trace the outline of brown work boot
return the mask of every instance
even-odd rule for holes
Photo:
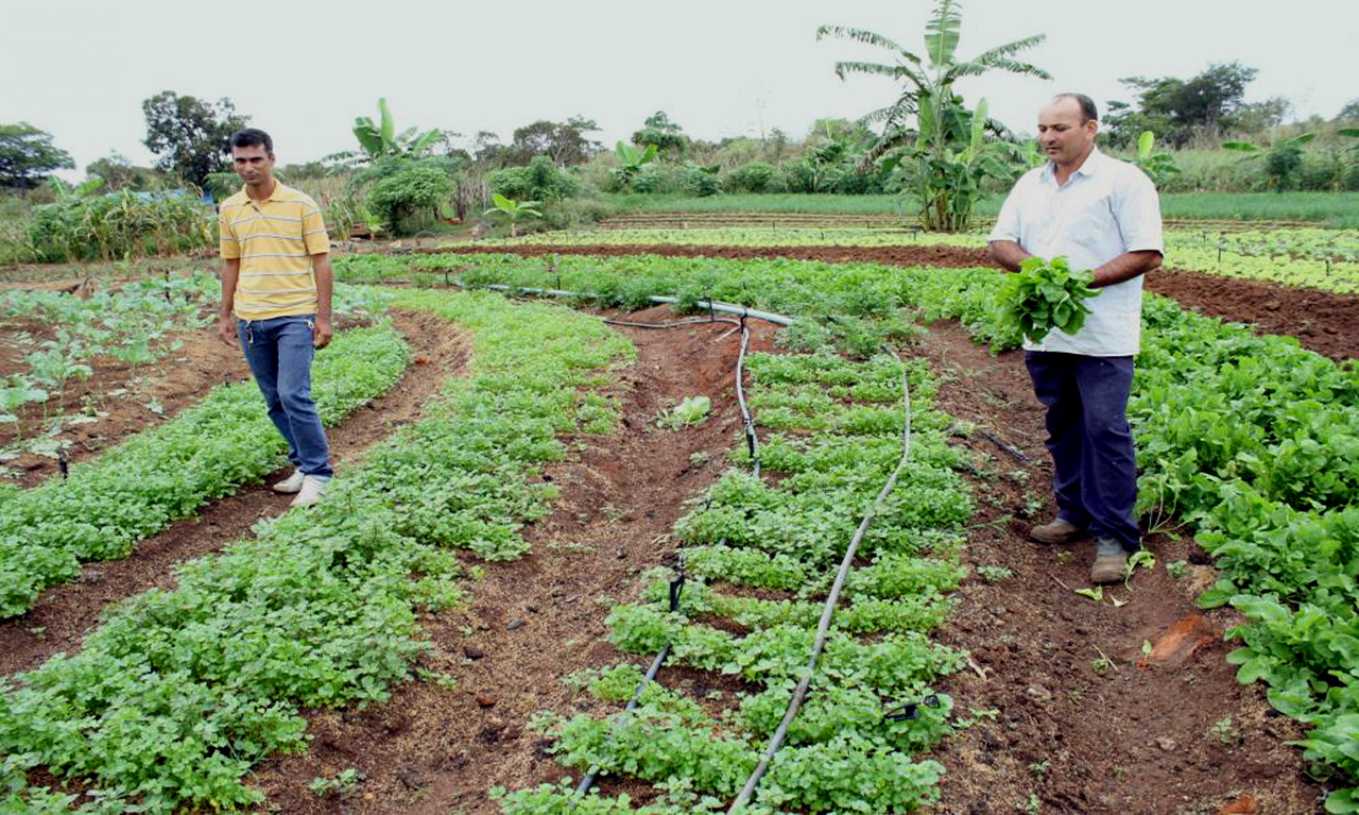
[[[1120,582],[1124,577],[1129,554],[1119,542],[1111,539],[1101,538],[1096,541],[1096,557],[1091,568],[1090,579],[1093,584],[1108,584]]]
[[[1085,534],[1085,530],[1060,517],[1049,523],[1032,527],[1029,533],[1030,539],[1040,543],[1056,545],[1071,543],[1079,539]]]

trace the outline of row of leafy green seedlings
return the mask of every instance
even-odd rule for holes
[[[26,433],[23,421],[26,406],[44,405],[43,424],[51,418],[45,408],[54,395],[59,404],[69,383],[92,376],[91,362],[98,357],[113,358],[135,368],[150,364],[183,344],[166,338],[169,334],[203,327],[211,320],[207,309],[215,295],[216,277],[200,270],[186,276],[146,277],[111,290],[98,290],[83,298],[64,291],[12,289],[0,293],[0,320],[25,320],[55,327],[54,337],[40,340],[28,332],[14,331],[6,338],[22,352],[24,367],[0,381],[0,423],[16,424],[20,439]]]
[[[10,491],[0,499],[0,617],[12,617],[27,611],[45,588],[78,577],[82,561],[124,559],[141,540],[192,514],[200,507],[270,473],[286,463],[286,444],[268,420],[255,383],[249,381],[216,386],[197,404],[166,423],[137,434],[91,460],[72,465],[67,478],[52,478],[31,489]],[[333,426],[364,404],[388,391],[406,370],[409,354],[405,341],[388,319],[371,326],[341,331],[315,361],[313,392],[323,423]],[[356,315],[357,307],[344,310]]]
[[[648,657],[670,642],[672,664],[738,678],[744,691],[697,699],[652,683],[633,712],[607,717],[542,715],[535,723],[552,734],[556,759],[566,766],[641,779],[659,789],[659,799],[635,811],[628,796],[576,796],[564,785],[495,793],[507,815],[622,812],[683,813],[722,811],[742,786],[780,721],[811,650],[822,604],[846,545],[902,453],[901,363],[885,354],[861,363],[825,351],[819,354],[750,357],[751,408],[760,425],[773,433],[760,448],[765,481],[747,473],[744,448],[733,456],[736,462],[675,526],[687,579],[678,613],[667,611],[668,571],[655,575],[641,602],[615,605],[607,620],[613,644],[625,653]],[[953,729],[951,698],[931,692],[931,683],[965,664],[965,654],[932,642],[926,634],[951,612],[950,593],[965,574],[959,560],[961,525],[971,516],[971,501],[957,472],[958,456],[945,442],[946,418],[927,408],[933,388],[923,363],[913,362],[909,369],[914,409],[912,461],[870,529],[806,702],[747,812],[910,812],[935,799],[943,766],[917,757]],[[642,673],[625,663],[586,677],[594,696],[615,703],[629,698]],[[914,719],[889,715],[904,704],[919,712]]]
[[[422,418],[372,449],[358,467],[337,474],[325,502],[257,526],[257,538],[233,543],[221,553],[182,565],[173,591],[154,589],[116,606],[74,656],[59,656],[13,681],[0,679],[0,781],[0,811],[169,812],[237,809],[262,800],[242,779],[253,765],[272,753],[303,751],[308,744],[302,709],[382,702],[393,684],[411,678],[413,661],[432,646],[421,639],[416,611],[450,607],[460,599],[458,549],[489,561],[515,559],[528,550],[519,527],[545,514],[556,488],[535,481],[543,464],[566,453],[557,435],[576,430],[599,433],[612,430],[616,411],[598,391],[612,379],[605,367],[633,356],[632,346],[595,320],[551,305],[516,306],[497,295],[406,292],[393,301],[399,307],[431,311],[474,334],[468,378],[450,380]],[[24,783],[37,767],[76,783],[84,796]]]
[[[1138,448],[1140,509],[1153,527],[1183,525],[1215,558],[1222,580],[1199,600],[1205,607],[1229,603],[1244,613],[1249,623],[1228,633],[1246,645],[1232,654],[1241,682],[1266,681],[1275,708],[1312,726],[1302,745],[1307,759],[1340,786],[1359,778],[1359,595],[1354,564],[1359,561],[1359,370],[1354,360],[1341,364],[1301,348],[1294,337],[1256,335],[1247,327],[1186,311],[1167,299],[1148,295],[1144,304],[1144,336],[1129,408]],[[849,314],[828,329],[862,345],[911,332],[909,320],[958,319],[979,340],[999,350],[1017,347],[1020,337],[1002,318],[996,298],[1003,278],[991,269],[941,270],[783,260],[729,261],[642,256],[621,258],[560,257],[551,268],[540,259],[504,255],[419,257],[413,264],[428,275],[442,268],[458,269],[464,282],[556,287],[600,293],[601,304],[633,306],[652,293],[676,295],[688,303],[708,297],[795,314]],[[1359,812],[1359,794],[1346,787],[1329,795],[1331,812]],[[791,332],[812,348],[827,341],[813,321],[798,321]]]

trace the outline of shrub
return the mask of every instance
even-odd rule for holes
[[[777,168],[767,163],[759,161],[752,161],[731,171],[723,181],[722,186],[727,192],[742,193],[755,193],[780,192],[783,180]]]
[[[366,198],[368,207],[398,234],[414,230],[427,223],[432,223],[438,216],[441,207],[447,203],[453,194],[455,187],[453,180],[442,167],[430,162],[402,161],[400,166],[374,183]]]
[[[816,169],[809,160],[804,159],[799,161],[787,164],[783,168],[783,183],[786,190],[792,193],[809,193],[818,192],[816,181]]]
[[[1359,191],[1359,164],[1353,164],[1346,169],[1342,178],[1342,188],[1346,191]]]
[[[1322,191],[1331,191],[1342,185],[1344,166],[1338,154],[1331,151],[1311,151],[1304,154],[1300,166],[1297,171],[1297,186],[1299,190]]]
[[[654,162],[644,166],[631,180],[631,187],[634,192],[653,194],[686,193],[687,170],[685,166],[673,163]]]
[[[598,222],[616,213],[616,208],[598,198],[575,198],[548,203],[543,209],[541,223],[544,229],[569,229]]]
[[[581,182],[571,173],[556,167],[548,156],[540,155],[533,158],[527,166],[507,168],[490,173],[487,180],[490,191],[515,200],[531,200],[547,202],[575,197],[581,193]]]
[[[716,174],[698,165],[691,164],[687,166],[685,184],[685,192],[699,197],[704,197],[715,195],[721,191],[720,183]]]

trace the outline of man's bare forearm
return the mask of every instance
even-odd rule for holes
[[[989,254],[993,261],[1009,271],[1016,272],[1020,270],[1020,266],[1023,261],[1032,255],[1021,247],[1016,241],[1008,240],[998,240],[989,242]]]
[[[1111,286],[1131,279],[1160,267],[1162,263],[1162,254],[1156,251],[1134,251],[1127,252],[1092,270],[1094,277],[1092,287]]]
[[[317,287],[318,303],[317,318],[328,323],[332,315],[333,281],[333,270],[328,254],[313,255],[313,269]]]
[[[224,318],[229,318],[234,310],[234,296],[238,280],[241,263],[239,259],[225,259],[221,273],[221,288],[222,294],[219,315]]]

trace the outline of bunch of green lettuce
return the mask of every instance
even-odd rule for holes
[[[1022,261],[1020,272],[1007,277],[998,301],[1001,305],[1004,322],[1017,327],[1031,342],[1040,342],[1054,327],[1068,334],[1078,333],[1090,311],[1083,301],[1099,292],[1089,287],[1094,277],[1091,273],[1071,270],[1065,257],[1059,256],[1049,261],[1034,256]]]

